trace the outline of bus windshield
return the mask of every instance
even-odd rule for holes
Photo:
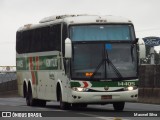
[[[111,41],[118,40],[129,41],[134,39],[133,37],[133,33],[128,32],[131,31],[128,25],[123,25],[125,26],[119,25],[104,25],[103,29],[100,25],[93,25],[93,30],[88,26],[75,26],[71,27],[71,31],[70,35],[73,45],[73,54],[71,68],[71,74],[73,79],[90,79],[93,74],[96,74],[91,78],[96,79],[108,80],[111,79],[120,79],[118,75],[116,74],[118,74],[123,78],[121,79],[137,78],[137,59],[136,46],[134,46],[129,42],[121,43],[123,42],[109,42],[108,44],[107,40],[113,40]],[[112,29],[107,31],[108,26]],[[99,31],[102,29],[102,33]],[[108,61],[104,59],[108,59],[110,61]],[[97,42],[99,41],[104,41],[102,42]]]
[[[70,30],[70,36],[73,41],[99,41],[116,40],[124,40],[122,41],[132,40],[133,38],[133,33],[129,31],[133,31],[130,29],[133,29],[132,25],[84,25],[86,26],[81,25],[79,26],[72,26]]]
[[[107,59],[106,57],[106,53],[108,58],[118,71],[124,79],[125,78],[130,78],[137,77],[137,66],[136,49],[131,47],[131,44],[127,43],[123,44],[122,43],[104,44],[100,43],[99,45],[98,43],[94,44],[88,43],[90,44],[74,44],[73,47],[72,69],[72,77],[75,78],[81,79],[90,78],[97,68],[99,65],[99,68],[95,74],[94,77],[94,79],[118,79],[117,73],[109,62],[103,60]]]

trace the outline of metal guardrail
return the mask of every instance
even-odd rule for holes
[[[139,74],[139,81],[140,79],[139,84],[139,102],[154,103],[160,104],[160,77],[159,79],[160,73],[160,65],[142,65],[141,67],[140,65]]]
[[[12,80],[16,80],[17,76],[16,78],[16,66],[0,66],[0,83],[7,82]]]

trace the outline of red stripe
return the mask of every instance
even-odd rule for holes
[[[35,73],[32,71],[31,72],[32,80],[32,84],[36,84],[36,80]],[[30,70],[33,70],[33,58],[31,57],[29,57],[30,69]]]
[[[87,88],[89,86],[87,82],[85,81],[82,83],[84,84],[84,88]]]
[[[31,70],[33,70],[33,58],[31,57],[29,57],[30,67]]]

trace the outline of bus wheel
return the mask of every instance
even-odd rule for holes
[[[35,106],[36,104],[36,100],[33,99],[32,95],[32,91],[30,87],[29,88],[26,96],[26,100],[27,106]]]
[[[125,102],[116,102],[114,103],[113,104],[114,110],[117,111],[123,111],[125,104]]]
[[[70,104],[62,101],[62,94],[60,90],[60,109],[65,110],[70,109]]]

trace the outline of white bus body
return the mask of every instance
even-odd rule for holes
[[[133,25],[131,21],[121,17],[91,15],[66,15],[62,16],[55,16],[46,18],[40,21],[40,23],[33,25],[29,24],[22,27],[17,31],[16,50],[17,51],[16,58],[17,72],[18,86],[18,91],[20,95],[26,97],[27,105],[40,105],[44,106],[47,101],[60,101],[60,106],[62,109],[66,109],[70,107],[85,107],[89,104],[106,104],[110,103],[113,104],[115,110],[123,110],[125,101],[136,101],[138,97],[138,73],[137,45],[134,44],[135,36]],[[122,62],[116,62],[119,58],[127,58]]]

